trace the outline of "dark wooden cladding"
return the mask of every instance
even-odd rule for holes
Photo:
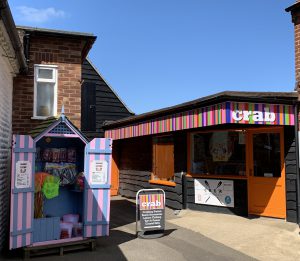
[[[122,140],[118,142],[120,150],[120,163],[119,170],[124,170],[149,171],[150,173],[152,169],[152,138],[149,136],[144,136],[144,137],[128,139]]]
[[[90,63],[88,60],[84,60],[82,67],[82,81],[83,79],[82,88],[82,116],[81,121],[82,131],[86,136],[91,137],[104,137],[103,124],[107,121],[114,121],[133,115],[122,102],[97,71]]]
[[[135,198],[137,191],[141,189],[160,188],[164,190],[166,194],[166,205],[171,208],[176,209],[182,209],[182,182],[181,173],[175,173],[175,177],[176,187],[165,186],[156,184],[150,184],[149,181],[151,176],[151,172],[144,171],[126,170],[120,170],[120,186],[119,191],[120,195],[130,198]]]
[[[286,183],[286,197],[287,221],[292,222],[297,222],[297,184],[296,177],[297,173],[296,169],[297,167],[296,154],[295,131],[293,127],[286,127],[284,131],[285,131],[285,161]]]
[[[179,133],[174,133],[174,163],[175,173],[178,172],[187,172],[187,133],[185,132],[177,132]]]
[[[119,193],[123,196],[133,198],[136,196],[136,192],[141,189],[154,188],[162,188],[166,194],[166,205],[174,209],[182,209],[182,175],[185,163],[183,155],[186,151],[181,147],[185,147],[186,143],[182,142],[185,139],[179,139],[179,143],[174,135],[174,153],[175,160],[177,159],[183,163],[175,165],[175,187],[155,184],[150,184],[149,181],[151,179],[152,167],[152,136],[145,136],[143,137],[135,138],[116,141],[120,152],[120,162],[119,167],[120,171],[119,176]]]

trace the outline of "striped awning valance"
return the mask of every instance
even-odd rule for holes
[[[275,125],[295,125],[294,105],[276,104],[232,102],[228,101],[214,105],[190,110],[169,115],[140,122],[134,124],[105,131],[105,137],[115,139],[122,139],[147,135],[157,134],[182,130],[198,128],[222,124],[234,123],[241,124],[252,124]]]

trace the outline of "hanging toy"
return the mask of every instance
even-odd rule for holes
[[[47,199],[51,199],[58,196],[59,194],[59,188],[60,180],[58,177],[52,176],[51,175],[46,177],[43,185],[42,190],[43,193]]]

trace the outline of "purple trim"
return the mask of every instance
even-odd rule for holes
[[[112,149],[110,148],[108,149],[101,150],[93,149],[94,150],[90,149],[88,152],[88,154],[110,154],[112,153]]]
[[[79,138],[86,144],[88,143],[88,139],[87,141],[82,134],[70,124],[69,120],[61,117],[62,118],[60,118],[49,126],[48,127],[48,128],[38,135],[34,140],[36,142],[40,140],[41,138],[46,136],[49,137],[66,137]],[[60,123],[64,123],[74,134],[58,134],[48,133],[52,130],[60,124]],[[73,136],[70,136],[71,135]]]
[[[16,236],[25,234],[30,233],[34,232],[33,231],[33,228],[31,228],[27,229],[17,230],[10,233],[11,236]]]
[[[34,141],[37,142],[43,137],[47,135],[46,134],[57,126],[61,121],[58,120],[56,121],[49,126],[48,127],[48,128],[41,133],[36,137],[35,137]]]
[[[100,221],[95,220],[91,221],[85,222],[85,225],[93,226],[94,225],[107,225],[110,223],[107,221]]]
[[[76,134],[59,134],[49,133],[45,136],[50,137],[60,137],[75,138],[80,138],[80,136]]]
[[[73,127],[66,118],[63,122],[76,134],[77,134],[82,141],[86,144],[88,143],[88,140],[87,140],[82,136],[80,132],[73,128]]]
[[[16,188],[12,189],[11,193],[13,194],[24,193],[30,192],[34,192],[34,188],[30,187],[32,188],[22,188],[20,189]]]

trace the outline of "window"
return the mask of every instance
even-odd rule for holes
[[[34,104],[33,119],[45,119],[51,116],[56,116],[57,110],[57,66],[53,65],[34,65],[34,80],[35,78],[34,87]]]
[[[255,177],[281,177],[281,158],[280,137],[280,133],[258,133],[253,135],[253,152],[254,174]]]
[[[191,165],[191,173],[195,174],[212,175],[235,175],[246,176],[246,153],[245,144],[246,136],[245,132],[240,130],[241,131],[227,131],[205,132],[192,134],[191,145],[192,150]]]
[[[152,178],[150,183],[154,183],[172,186],[175,186],[174,177],[174,144],[172,136],[164,136],[160,137],[153,138],[153,169]]]

